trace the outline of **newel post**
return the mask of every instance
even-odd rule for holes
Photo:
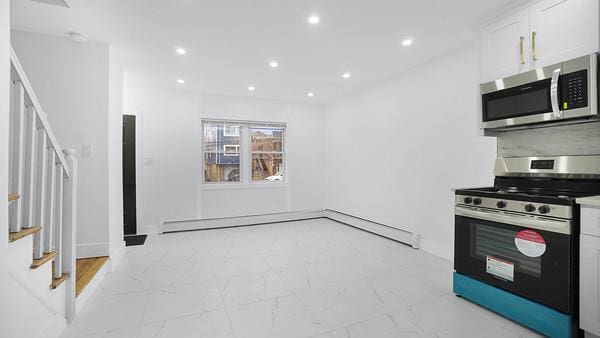
[[[76,311],[75,307],[76,301],[76,239],[77,217],[77,194],[78,162],[75,156],[76,151],[73,149],[65,149],[63,150],[69,169],[70,177],[65,177],[64,184],[63,217],[62,247],[63,253],[62,259],[63,261],[63,271],[69,274],[69,278],[65,281],[66,285],[66,311],[65,316],[68,322],[71,322],[75,316]]]

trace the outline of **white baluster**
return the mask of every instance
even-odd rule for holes
[[[42,257],[44,249],[45,238],[47,234],[46,219],[47,182],[47,165],[48,161],[47,138],[46,133],[43,127],[38,127],[37,131],[38,135],[38,145],[37,150],[38,161],[36,165],[38,168],[38,172],[36,184],[38,188],[37,194],[35,220],[36,224],[42,227],[42,233],[37,233],[36,236],[44,237],[40,241],[38,247],[38,242],[34,240],[34,259],[38,259]]]
[[[11,147],[12,155],[12,175],[10,178],[10,192],[22,195],[23,189],[24,138],[25,130],[25,93],[23,85],[19,80],[14,83],[12,114],[13,122],[12,130],[13,134]],[[11,232],[17,232],[21,230],[22,222],[22,199],[20,198],[10,205],[10,223],[9,227]]]
[[[76,293],[75,295],[76,254],[77,203],[77,189],[78,167],[77,159],[75,157],[75,150],[71,149],[66,149],[62,152],[66,155],[66,160],[70,169],[70,177],[66,178],[64,182],[63,227],[63,246],[62,250],[63,272],[67,273],[71,276],[66,280],[66,318],[69,323],[75,316]]]
[[[35,109],[31,106],[27,107],[25,144],[24,151],[25,155],[24,166],[24,183],[23,196],[21,197],[23,205],[23,215],[22,226],[28,228],[36,226],[34,218],[35,202],[35,190],[36,160],[36,149],[37,143],[36,139],[37,133],[37,115]]]
[[[63,219],[63,186],[65,174],[62,166],[59,162],[55,164],[57,165],[56,189],[56,203],[54,231],[54,248],[59,252],[55,259],[54,278],[60,278],[63,272],[62,269],[62,254],[63,256],[62,247],[62,243],[63,237],[62,233]]]
[[[56,156],[55,151],[51,146],[48,151],[49,151],[49,158],[46,164],[48,167],[48,172],[49,184],[48,188],[47,197],[46,222],[44,230],[44,252],[47,253],[53,251],[53,231],[55,219],[55,213],[56,177]]]

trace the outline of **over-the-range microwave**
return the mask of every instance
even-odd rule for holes
[[[533,124],[556,122],[584,118],[598,118],[598,103],[599,99],[598,84],[599,73],[598,69],[599,55],[595,53],[553,65],[486,83],[480,85],[482,109],[482,129],[500,129]]]

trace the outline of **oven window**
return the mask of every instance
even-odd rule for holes
[[[475,234],[471,242],[471,256],[479,260],[485,261],[487,256],[492,256],[498,258],[507,260],[515,264],[515,269],[520,272],[536,278],[541,278],[542,261],[540,256],[534,258],[523,255],[517,248],[515,244],[515,238],[518,231],[509,230],[473,222],[471,225],[471,233]]]
[[[519,87],[511,88],[504,90],[483,95],[482,100],[483,100],[484,122],[511,118],[548,112],[552,111],[550,97],[550,81],[552,80],[547,79]]]

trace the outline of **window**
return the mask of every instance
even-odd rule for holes
[[[207,123],[203,125],[204,133],[203,141],[204,153],[204,182],[236,182],[240,180],[240,146],[239,127],[235,126],[231,126],[224,123]],[[234,128],[238,128],[238,136],[228,136],[225,132],[228,128],[231,133]]]
[[[230,126],[226,125],[224,126],[224,130],[223,132],[224,136],[232,136],[239,137],[239,126]]]
[[[240,149],[239,145],[226,145],[228,144],[224,145],[224,155],[227,156],[239,156],[239,149]]]
[[[231,121],[203,120],[204,182],[241,182],[245,183],[258,182],[284,182],[285,164],[285,146],[284,142],[285,124],[277,123],[267,123]]]
[[[283,181],[283,136],[284,130],[281,128],[251,128],[252,171],[252,181],[259,181],[264,180],[269,181]]]

